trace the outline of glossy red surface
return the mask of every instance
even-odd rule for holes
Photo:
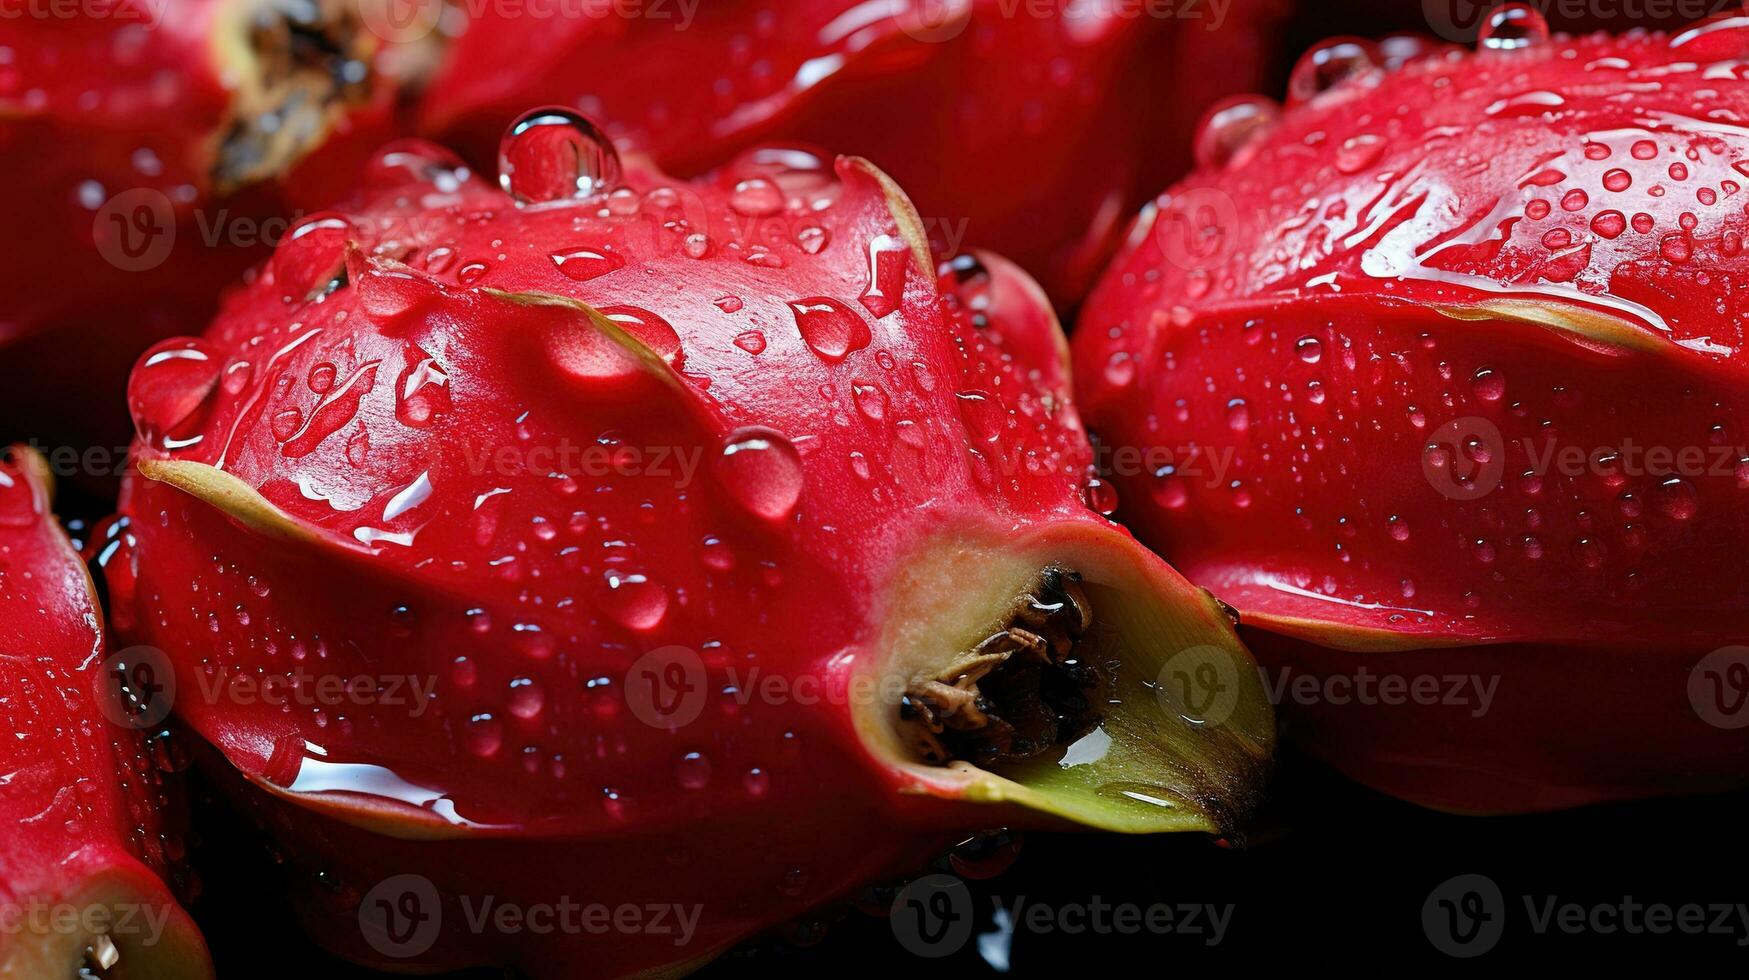
[[[1016,4],[1008,0],[956,0],[946,3],[741,0],[704,5],[683,22],[684,4],[649,8],[640,15],[539,19],[521,8],[487,9],[461,35],[424,100],[423,132],[462,148],[476,164],[488,161],[506,124],[531,104],[562,103],[602,120],[612,135],[682,174],[720,165],[753,142],[798,141],[867,157],[899,180],[917,202],[932,238],[952,252],[972,244],[996,250],[1022,264],[1062,303],[1078,300],[1110,253],[1125,217],[1155,189],[1189,168],[1192,124],[1211,101],[1260,84],[1287,4],[1269,0],[1169,7],[1170,17],[1125,4]]]
[[[245,4],[227,0],[187,0],[169,9],[148,0],[96,0],[74,17],[23,4],[0,20],[0,185],[6,186],[8,232],[0,246],[0,356],[31,369],[13,373],[0,395],[8,436],[36,437],[44,446],[125,444],[128,421],[119,394],[134,358],[157,339],[197,329],[216,311],[218,294],[264,256],[291,214],[331,202],[362,158],[388,136],[393,85],[371,68],[369,100],[335,114],[329,129],[283,173],[236,188],[215,186],[219,149],[246,100],[244,89],[272,72],[243,59]]]
[[[0,728],[0,820],[7,829],[0,841],[0,911],[6,918],[0,937],[0,974],[10,977],[68,975],[83,961],[66,923],[109,922],[125,964],[118,977],[174,976],[192,978],[211,976],[203,943],[162,878],[179,862],[185,845],[178,827],[162,814],[174,791],[148,752],[142,729],[131,724],[108,678],[104,629],[85,567],[52,517],[48,486],[38,467],[22,458],[0,463]]]
[[[1334,42],[1303,58],[1281,118],[1162,195],[1132,228],[1129,243],[1088,301],[1075,338],[1077,381],[1090,424],[1120,465],[1125,518],[1175,566],[1240,609],[1272,671],[1417,674],[1477,671],[1499,681],[1496,706],[1483,717],[1459,718],[1456,706],[1405,712],[1320,702],[1281,706],[1313,746],[1357,778],[1413,799],[1457,809],[1534,809],[1740,782],[1749,771],[1742,740],[1706,721],[1688,686],[1702,656],[1749,636],[1749,584],[1740,555],[1749,531],[1749,405],[1744,396],[1745,203],[1748,21],[1726,18],[1676,33],[1549,40],[1536,20],[1512,20],[1476,51],[1428,46],[1391,71],[1371,44]]]
[[[883,176],[858,159],[754,158],[704,183],[675,182],[633,160],[624,168],[562,115],[506,144],[508,195],[430,146],[391,146],[370,170],[368,203],[353,213],[313,215],[202,337],[165,342],[143,358],[129,387],[141,470],[124,495],[124,548],[109,562],[119,630],[161,648],[211,695],[182,699],[177,710],[249,781],[238,785],[311,876],[304,916],[324,944],[363,962],[429,967],[512,962],[536,977],[568,976],[583,956],[603,976],[687,963],[938,849],[950,828],[1024,815],[969,809],[871,752],[852,720],[851,678],[884,658],[887,631],[920,615],[894,598],[937,548],[996,557],[1053,535],[1092,540],[1162,579],[1160,600],[1219,614],[1080,499],[1092,455],[1068,396],[1066,349],[1040,290],[997,257],[954,264],[938,287],[933,261],[904,237],[915,218]],[[703,909],[695,935],[515,935],[467,929],[459,897],[674,905]],[[419,950],[387,952],[357,926],[372,887],[395,872],[437,881],[450,927]],[[230,694],[235,677],[301,683],[329,675],[425,685],[424,700],[266,703]],[[196,463],[210,484],[202,502],[170,470]]]

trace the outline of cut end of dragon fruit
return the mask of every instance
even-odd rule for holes
[[[912,565],[892,605],[905,611],[887,637],[891,656],[881,667],[880,689],[900,696],[863,709],[857,721],[867,743],[911,781],[905,790],[972,802],[1009,805],[1090,827],[1121,832],[1233,831],[1255,807],[1273,745],[1272,715],[1250,656],[1240,645],[1222,606],[1165,571],[1128,537],[1099,527],[1077,527],[1004,545],[953,540]],[[968,609],[994,611],[980,618],[966,615]]]
[[[322,143],[347,114],[370,102],[378,81],[375,60],[382,41],[365,23],[362,12],[370,5],[339,0],[297,4],[259,0],[237,0],[219,11],[213,40],[218,64],[227,69],[236,94],[227,122],[219,132],[211,176],[215,190],[223,194],[261,180],[277,177]]]

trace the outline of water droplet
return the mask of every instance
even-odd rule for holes
[[[334,364],[327,362],[321,362],[312,367],[307,377],[306,384],[312,392],[319,395],[324,394],[332,389],[337,379],[337,369]]]
[[[310,454],[325,440],[358,416],[362,401],[375,386],[379,363],[374,361],[360,366],[346,380],[323,396],[309,414],[308,420],[290,434],[282,436],[279,423],[296,409],[274,417],[274,435],[282,442],[281,453],[288,458],[301,458]]]
[[[771,181],[762,176],[739,181],[731,193],[729,200],[730,207],[738,213],[750,217],[761,217],[780,213],[784,207],[784,196],[781,190]]]
[[[1020,834],[1005,829],[978,834],[956,845],[949,853],[949,862],[956,874],[964,878],[979,880],[993,878],[1001,874],[1014,864],[1021,849],[1022,839]]]
[[[766,347],[766,339],[763,333],[757,330],[750,330],[737,335],[734,340],[735,345],[748,352],[756,355],[762,353]]]
[[[1195,157],[1198,167],[1214,169],[1222,168],[1235,159],[1241,150],[1264,136],[1280,119],[1280,107],[1265,97],[1248,95],[1231,97],[1215,104],[1204,115],[1197,128],[1194,143]]]
[[[811,297],[789,303],[802,338],[821,359],[830,362],[841,361],[850,353],[867,347],[872,338],[868,324],[858,315],[837,301],[823,297]]]
[[[1095,477],[1088,480],[1082,490],[1082,498],[1084,505],[1095,512],[1108,517],[1116,511],[1120,502],[1117,489],[1111,484],[1101,479]]]
[[[1613,239],[1617,237],[1626,229],[1626,219],[1620,211],[1612,210],[1607,210],[1594,215],[1590,227],[1594,232],[1606,239]]]
[[[545,704],[544,690],[534,681],[526,677],[517,677],[510,682],[510,690],[507,707],[510,713],[516,717],[525,720],[532,720],[541,714]]]
[[[499,146],[499,179],[502,189],[520,203],[539,203],[586,197],[612,188],[620,179],[620,162],[611,141],[590,121],[569,109],[553,106],[526,112],[509,127]]]
[[[477,667],[472,660],[464,655],[455,657],[450,666],[452,682],[462,688],[471,688],[477,683],[478,675]]]
[[[517,623],[512,626],[513,643],[522,655],[537,661],[549,659],[556,650],[556,642],[538,624],[528,623]]]
[[[677,370],[683,368],[685,360],[680,338],[674,328],[663,318],[652,312],[641,308],[628,306],[610,306],[598,311]]]
[[[742,782],[745,789],[748,794],[755,797],[762,796],[768,791],[770,782],[768,774],[757,766],[748,770],[743,776]]]
[[[1692,256],[1692,246],[1686,233],[1678,232],[1673,232],[1663,236],[1660,240],[1659,249],[1663,258],[1673,263],[1686,263]]]
[[[968,390],[955,393],[955,398],[964,426],[973,444],[993,445],[1001,439],[1007,415],[1001,404],[988,393],[980,390]]]
[[[414,427],[428,426],[450,408],[449,377],[441,366],[417,347],[409,349],[406,359],[407,366],[398,380],[396,390],[396,414],[401,423]]]
[[[1360,134],[1347,138],[1338,150],[1334,164],[1340,173],[1353,174],[1371,166],[1378,161],[1387,147],[1386,141],[1373,134]]]
[[[1509,3],[1490,10],[1481,27],[1478,42],[1482,48],[1490,50],[1514,50],[1546,42],[1551,34],[1543,15],[1527,4]]]
[[[343,269],[346,246],[351,235],[351,221],[336,212],[326,211],[309,215],[292,226],[274,253],[271,264],[273,276],[282,296],[289,301],[304,301],[321,295]]]
[[[1624,169],[1616,168],[1608,171],[1602,177],[1603,187],[1612,192],[1621,192],[1627,190],[1632,184],[1632,176]]]
[[[703,789],[709,784],[712,772],[711,762],[701,752],[693,751],[682,756],[677,765],[677,775],[679,783],[684,789],[695,790]]]
[[[889,399],[884,389],[877,384],[866,382],[852,382],[852,398],[859,412],[870,421],[877,422],[883,420],[889,403]]]
[[[1660,511],[1672,520],[1685,521],[1693,517],[1698,509],[1697,495],[1693,487],[1680,477],[1672,476],[1662,482],[1658,490],[1657,504]]]
[[[197,445],[203,437],[202,428],[214,405],[221,378],[222,359],[218,352],[203,340],[183,338],[160,342],[142,355],[129,379],[128,402],[136,431],[143,442],[157,450],[172,451]]]
[[[576,281],[589,281],[624,267],[624,259],[617,254],[602,247],[584,246],[550,253],[549,257],[563,275]]]
[[[875,318],[883,317],[897,309],[902,299],[907,270],[910,260],[910,249],[902,239],[884,234],[874,236],[867,245],[868,277],[866,287],[858,299]]]
[[[503,743],[503,726],[491,713],[480,713],[472,716],[468,724],[467,739],[469,750],[474,754],[482,758],[490,758],[499,752]]]
[[[647,631],[655,628],[664,620],[669,606],[669,597],[666,588],[642,574],[612,569],[605,573],[604,579],[607,590],[606,605],[611,615],[624,627],[637,631]]]
[[[748,512],[770,521],[783,521],[793,512],[803,489],[804,475],[799,454],[793,444],[782,434],[767,428],[751,427],[737,430],[726,440],[717,465],[719,477],[731,496]]]
[[[1322,344],[1318,338],[1311,336],[1306,336],[1299,339],[1296,343],[1296,351],[1301,361],[1310,364],[1316,364],[1321,360],[1322,352]]]
[[[1248,406],[1243,398],[1232,398],[1227,404],[1227,417],[1229,428],[1236,433],[1243,433],[1249,429],[1250,421]]]
[[[1289,102],[1302,102],[1307,101],[1349,79],[1373,69],[1378,63],[1376,48],[1371,42],[1351,37],[1340,37],[1327,40],[1308,50],[1294,66],[1288,84]]]
[[[401,139],[383,146],[366,165],[363,176],[366,185],[378,190],[393,190],[412,184],[427,185],[442,193],[454,193],[467,174],[467,167],[457,156],[439,145],[418,139]]]
[[[1477,370],[1472,379],[1472,388],[1477,397],[1484,401],[1498,401],[1504,396],[1504,379],[1496,370],[1484,367]]]

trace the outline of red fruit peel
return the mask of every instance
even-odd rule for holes
[[[1112,450],[1131,526],[1189,577],[1237,607],[1277,680],[1295,675],[1493,678],[1495,700],[1364,706],[1317,698],[1281,707],[1314,748],[1363,781],[1422,802],[1462,810],[1530,810],[1742,782],[1749,769],[1745,745],[1689,694],[1706,687],[1704,655],[1744,641],[1749,585],[1740,556],[1749,537],[1749,408],[1744,387],[1744,198],[1749,142],[1731,121],[1749,114],[1749,91],[1738,62],[1749,43],[1749,20],[1727,17],[1678,33],[1552,39],[1532,11],[1497,15],[1478,50],[1399,44],[1389,68],[1372,44],[1339,38],[1302,58],[1285,111],[1247,132],[1203,134],[1224,153],[1148,207],[1084,311],[1074,350],[1088,422]]]
[[[1272,719],[1224,611],[1080,501],[1091,453],[1068,395],[1066,346],[1039,287],[1002,259],[966,257],[938,275],[910,201],[867,161],[766,154],[700,183],[673,182],[636,157],[622,163],[585,120],[546,109],[518,121],[502,150],[501,191],[433,147],[402,143],[372,164],[359,208],[311,218],[201,338],[166,342],[140,361],[128,393],[140,438],[109,574],[121,629],[168,651],[181,676],[206,681],[177,711],[221,753],[240,796],[289,844],[306,922],[324,944],[362,963],[422,969],[508,963],[538,977],[682,970],[875,876],[909,870],[962,827],[1006,824],[1222,832],[1244,819],[1268,764]],[[507,902],[672,906],[699,912],[693,935],[506,935],[463,925],[485,895]],[[422,707],[372,697],[269,705],[235,695],[233,678],[283,678],[286,690],[330,676],[426,684]],[[1187,716],[1155,689],[1163,671],[1200,666],[1235,679],[1218,715]],[[413,881],[429,933],[384,921],[384,883]]]
[[[102,399],[122,389],[128,368],[145,346],[210,319],[218,292],[259,260],[294,211],[326,204],[340,191],[330,172],[353,173],[364,156],[387,136],[395,81],[379,70],[384,46],[360,17],[375,1],[330,0],[304,4],[259,0],[186,0],[171,7],[152,0],[93,0],[74,11],[31,5],[0,18],[0,183],[7,187],[8,219],[19,232],[0,239],[0,350],[10,360],[33,365],[0,395],[0,412],[16,430],[48,440],[125,440],[126,418],[119,400]]]
[[[886,5],[834,0],[703,4],[695,13],[679,5],[586,17],[541,17],[530,8],[485,9],[457,37],[422,104],[422,132],[488,162],[508,121],[531,105],[549,102],[578,107],[603,120],[612,136],[682,175],[720,166],[754,144],[791,141],[867,156],[906,186],[927,218],[926,231],[939,243],[974,242],[1004,253],[1040,278],[1054,298],[1067,302],[1080,298],[1115,245],[1122,221],[1151,191],[1189,168],[1191,125],[1210,101],[1260,84],[1284,5],[1276,0],[1240,0],[1229,7],[1185,6],[1172,17],[1142,15],[1121,5],[1083,3],[1045,13],[1001,0]]]
[[[8,734],[0,744],[0,817],[8,828],[0,850],[0,977],[9,980],[73,980],[94,975],[117,980],[197,980],[212,976],[204,941],[163,880],[181,843],[159,811],[168,789],[109,681],[104,636],[90,577],[52,516],[43,460],[19,449],[10,461],[0,461],[0,724]]]

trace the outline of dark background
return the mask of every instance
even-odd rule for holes
[[[1749,934],[1734,916],[1735,935],[1535,933],[1523,897],[1583,903],[1749,903],[1749,793],[1604,806],[1551,815],[1480,818],[1436,814],[1371,793],[1289,750],[1281,758],[1270,800],[1242,848],[1228,849],[1202,836],[1027,835],[1009,869],[986,880],[969,880],[980,933],[990,931],[993,902],[1052,905],[1190,903],[1234,906],[1225,940],[1211,948],[1197,935],[1015,933],[1008,976],[1369,976],[1672,975],[1688,971],[1742,976],[1749,965]],[[887,918],[851,905],[823,912],[820,919],[750,942],[696,975],[703,980],[748,976],[999,977],[971,944],[945,959],[924,959],[904,949]],[[290,914],[262,889],[267,868],[235,859],[218,826],[195,855],[205,888],[194,910],[216,947],[220,978],[316,977],[355,980],[384,976],[343,966],[289,937]],[[1431,945],[1421,919],[1428,893],[1453,876],[1470,873],[1488,875],[1505,895],[1505,928],[1497,946],[1473,959],[1450,958]],[[453,980],[502,980],[502,972],[473,972]],[[576,977],[593,976],[581,962]]]

